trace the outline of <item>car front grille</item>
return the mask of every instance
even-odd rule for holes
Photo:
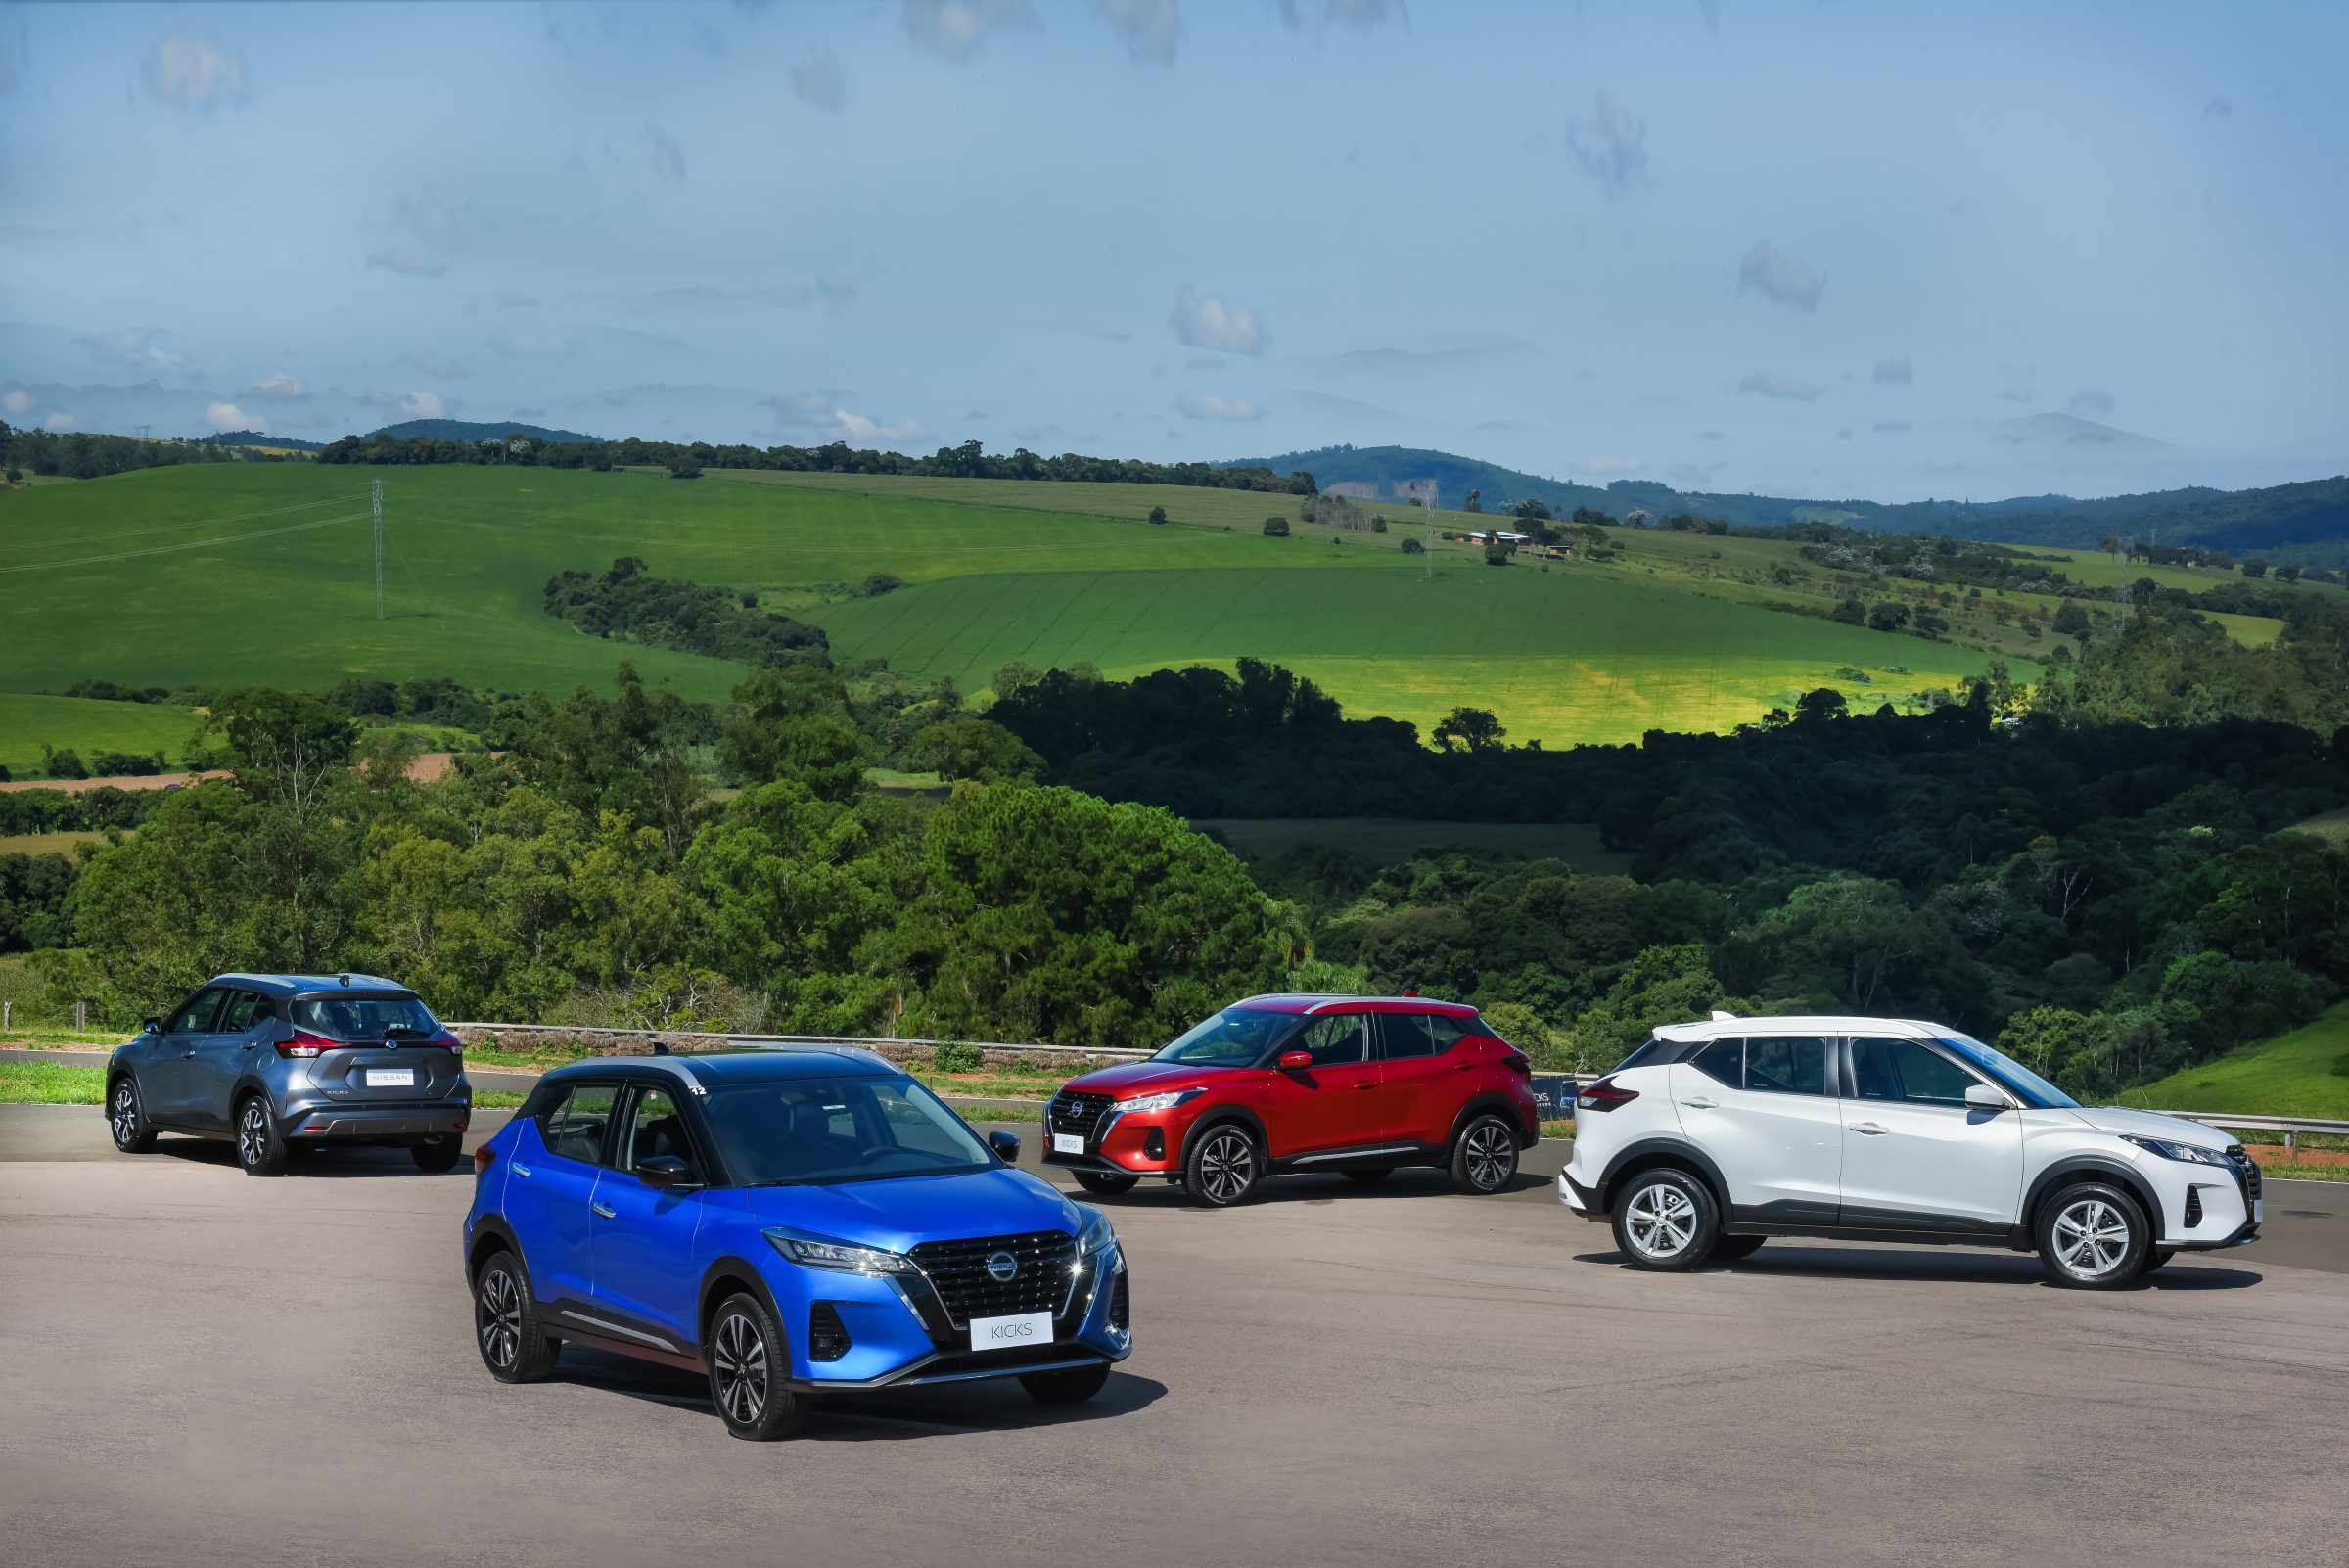
[[[1079,1134],[1089,1140],[1113,1102],[1111,1095],[1063,1089],[1048,1105],[1050,1131]]]
[[[1076,1253],[1076,1237],[1063,1231],[921,1243],[909,1254],[927,1274],[954,1328],[965,1328],[972,1319],[1042,1312],[1058,1314],[1069,1295]],[[997,1279],[988,1266],[999,1255],[1008,1257],[1015,1268],[1010,1279]]]
[[[2233,1164],[2246,1199],[2255,1200],[2261,1196],[2263,1183],[2260,1169],[2240,1144],[2231,1144],[2225,1152],[2228,1160]]]

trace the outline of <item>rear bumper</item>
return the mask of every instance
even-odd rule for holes
[[[382,1142],[404,1142],[461,1134],[470,1126],[472,1105],[470,1099],[360,1105],[337,1103],[314,1104],[293,1110],[280,1119],[280,1133],[290,1142],[308,1144]]]
[[[1580,1217],[1594,1222],[1605,1222],[1610,1218],[1601,1204],[1598,1191],[1582,1185],[1568,1170],[1561,1171],[1557,1178],[1557,1188],[1560,1202]]]

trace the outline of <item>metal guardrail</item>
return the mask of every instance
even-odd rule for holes
[[[443,1027],[456,1029],[642,1039],[676,1038],[722,1039],[731,1045],[754,1046],[766,1044],[865,1047],[900,1046],[935,1049],[943,1045],[966,1045],[980,1050],[1142,1061],[1148,1052],[1109,1048],[910,1038],[886,1038],[867,1037],[730,1034],[725,1032],[683,1029],[662,1030],[448,1020]]]
[[[2227,1130],[2243,1130],[2280,1132],[2287,1159],[2296,1151],[2298,1135],[2309,1134],[2349,1137],[2349,1121],[2288,1118],[2156,1110],[2148,1113],[2169,1116]]]

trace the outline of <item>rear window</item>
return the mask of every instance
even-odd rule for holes
[[[1650,1038],[1620,1062],[1610,1071],[1619,1072],[1641,1066],[1648,1065],[1664,1055],[1668,1048],[1668,1042],[1659,1038]]]
[[[291,1006],[291,1020],[299,1029],[340,1040],[356,1041],[399,1038],[430,1038],[439,1026],[421,1000],[412,994],[338,994],[297,999]]]

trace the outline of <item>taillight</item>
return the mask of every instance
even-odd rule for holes
[[[297,1028],[289,1040],[278,1042],[275,1048],[281,1056],[292,1058],[316,1058],[324,1052],[342,1048],[342,1042],[314,1035]]]
[[[495,1151],[485,1142],[474,1151],[474,1161],[476,1168],[477,1178],[485,1174],[495,1159]]]
[[[1616,1084],[1611,1077],[1601,1079],[1585,1087],[1578,1095],[1575,1102],[1578,1109],[1604,1112],[1613,1110],[1638,1097],[1638,1091],[1626,1088]]]
[[[1502,1066],[1519,1075],[1530,1079],[1532,1072],[1530,1058],[1524,1053],[1513,1049],[1502,1058]]]
[[[462,1041],[449,1031],[443,1029],[438,1031],[425,1042],[427,1045],[445,1049],[453,1055],[462,1055],[463,1049]]]

